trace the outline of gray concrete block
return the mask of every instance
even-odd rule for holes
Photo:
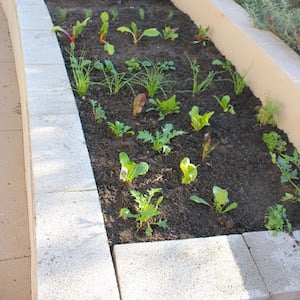
[[[114,246],[113,254],[122,300],[142,299],[173,299],[208,299],[212,300],[237,299],[268,299],[268,293],[254,262],[241,235],[224,236],[195,239],[121,245]]]
[[[300,232],[295,232],[295,235],[298,240],[285,233],[279,233],[277,237],[272,236],[271,232],[266,231],[262,232],[258,232],[244,233],[243,236],[258,267],[266,285],[273,299],[300,299],[300,247],[299,243],[300,239]],[[295,298],[289,298],[289,294],[292,297],[297,297]]]
[[[38,299],[76,299],[80,300],[91,299],[112,300],[119,299],[117,284],[100,206],[97,191],[91,191],[89,192],[76,192],[44,194],[35,196],[36,204],[36,233],[37,255],[37,265]]]
[[[96,190],[95,182],[88,153],[85,142],[78,114],[66,114],[57,116],[53,115],[31,116],[30,123],[32,158],[32,165],[35,187],[35,193],[71,191]]]

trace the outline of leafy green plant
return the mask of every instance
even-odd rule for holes
[[[223,62],[220,60],[217,59],[212,62],[213,65],[221,66],[223,70],[227,71],[229,73],[230,77],[230,81],[233,83],[235,95],[241,95],[246,85],[245,81],[246,73],[246,72],[240,75],[236,70],[235,71],[232,64],[229,60],[225,60],[225,62]]]
[[[129,27],[123,26],[117,28],[117,30],[123,33],[128,33],[132,35],[134,45],[137,45],[140,40],[144,37],[156,37],[160,35],[160,32],[155,28],[150,28],[143,30],[139,30],[135,22],[131,22],[131,30]]]
[[[143,8],[139,8],[139,16],[141,20],[145,20],[145,12]]]
[[[236,208],[237,208],[238,204],[235,202],[231,202],[233,203],[229,204],[230,200],[228,198],[228,191],[217,186],[213,186],[213,196],[214,194],[213,202],[213,206],[216,212],[220,214],[226,213]],[[206,200],[202,198],[195,195],[192,195],[189,199],[197,203],[212,207]]]
[[[132,126],[125,125],[124,123],[117,121],[114,122],[116,123],[109,122],[107,123],[109,128],[110,128],[113,133],[118,137],[122,137],[126,134],[129,135],[133,135],[135,134],[131,127]]]
[[[202,161],[206,161],[205,160],[211,152],[215,149],[218,144],[212,144],[211,141],[211,136],[208,132],[204,134],[204,140],[202,144]]]
[[[149,168],[149,165],[145,162],[136,163],[133,161],[131,161],[127,153],[123,152],[122,151],[119,155],[120,165],[121,163],[120,179],[127,182],[132,183],[133,180],[139,176],[144,175],[148,172]]]
[[[268,99],[265,104],[266,105],[261,106],[257,115],[257,119],[260,124],[263,125],[269,125],[276,126],[276,122],[274,118],[277,113],[278,115],[279,109],[279,105]]]
[[[179,34],[177,32],[178,28],[172,28],[168,26],[166,26],[163,30],[163,38],[166,40],[172,40],[172,41],[176,40],[179,36]]]
[[[281,154],[287,150],[287,143],[283,140],[279,134],[273,131],[271,131],[271,132],[263,134],[263,140],[267,147],[269,152],[272,153],[277,153]]]
[[[210,40],[210,39],[207,34],[208,34],[210,28],[208,26],[205,28],[204,29],[201,25],[198,27],[198,31],[194,38],[193,44],[197,44],[201,43],[204,46],[206,46],[206,42]]]
[[[63,8],[58,8],[58,11],[60,19],[65,20],[67,15],[67,9]]]
[[[171,10],[168,12],[167,19],[169,21],[171,21],[174,17],[174,12],[175,11]]]
[[[212,116],[215,113],[213,112],[206,112],[202,115],[199,114],[199,107],[197,106],[193,106],[189,113],[191,120],[191,125],[194,129],[196,131],[200,131],[203,127],[207,126],[211,126],[210,125],[209,121]]]
[[[100,18],[102,22],[102,24],[100,28],[100,34],[99,39],[100,43],[104,44],[104,49],[109,55],[113,55],[115,52],[115,50],[114,45],[110,44],[106,39],[109,27],[109,14],[105,11],[101,13]]]
[[[185,134],[185,132],[181,130],[178,131],[173,129],[173,125],[168,123],[169,124],[165,124],[162,128],[162,131],[156,131],[155,135],[151,134],[148,130],[140,131],[139,132],[137,136],[137,139],[141,140],[144,142],[148,142],[153,144],[153,145],[152,149],[156,151],[164,154],[168,154],[170,153],[172,149],[170,145],[171,139],[176,138],[174,137],[179,136]]]
[[[101,105],[95,100],[91,99],[90,102],[95,120],[98,123],[100,123],[106,120],[107,119],[106,114]]]
[[[90,75],[90,74],[92,70],[92,64],[91,60],[88,60],[84,58],[84,51],[82,54],[78,59],[75,57],[73,51],[71,51],[70,54],[70,66],[72,70],[74,81],[75,82],[73,86],[75,90],[78,94],[81,97],[86,95],[91,84]]]
[[[173,71],[177,69],[176,68],[175,65],[173,61],[164,61],[162,62],[157,62],[157,66],[161,69],[159,70],[165,71],[169,71],[169,70]]]
[[[235,114],[235,112],[234,108],[230,103],[230,96],[228,95],[223,96],[221,99],[219,97],[215,96],[214,97],[222,108],[224,112],[228,112],[233,115]]]
[[[131,59],[125,61],[125,63],[127,67],[127,71],[130,73],[141,71],[143,67],[150,67],[152,66],[152,62],[147,60],[141,61],[140,61],[135,58],[131,58]]]
[[[75,25],[72,28],[72,34],[70,34],[60,26],[55,26],[50,30],[53,32],[57,32],[57,33],[61,32],[65,34],[68,38],[69,39],[71,44],[74,44],[79,35],[82,33],[83,29],[87,26],[87,22],[89,21],[89,18],[88,18],[81,22],[77,21]]]
[[[149,98],[149,102],[155,106],[156,107],[153,107],[146,110],[148,111],[156,110],[159,114],[159,120],[163,120],[166,116],[170,114],[179,113],[180,111],[180,101],[179,103],[176,99],[176,95],[175,94],[168,99],[169,100],[150,99]]]
[[[169,92],[174,84],[174,81],[169,79],[169,74],[166,74],[159,65],[158,65],[154,63],[153,62],[151,67],[149,67],[142,65],[143,69],[142,71],[138,72],[136,76],[132,79],[133,84],[143,87],[147,92],[150,98],[153,98],[155,94],[159,91],[163,93],[164,97],[166,97],[166,93]]]
[[[283,231],[286,230],[291,233],[292,227],[288,219],[286,214],[286,210],[282,205],[278,204],[276,204],[276,205],[268,207],[268,213],[265,218],[266,222],[265,226],[268,230],[272,230],[273,232],[273,236],[277,236],[279,231]]]
[[[108,89],[110,94],[117,94],[123,87],[128,86],[131,88],[131,84],[130,83],[131,79],[130,78],[126,78],[126,73],[124,72],[118,72],[115,68],[111,60],[107,59],[103,61],[105,62],[101,62],[98,60],[95,62],[94,67],[96,69],[102,71],[104,78],[102,81],[94,82],[95,85],[98,85],[104,87]]]
[[[200,83],[198,82],[200,70],[200,65],[198,64],[196,59],[191,60],[186,54],[186,56],[190,64],[191,69],[193,74],[192,77],[193,86],[192,89],[192,93],[194,94],[198,93],[203,92],[208,89],[211,84],[212,84],[215,74],[215,72],[214,71],[210,71],[208,74]]]
[[[117,20],[119,16],[119,13],[117,9],[111,8],[109,11],[109,12],[111,16],[113,21]]]
[[[146,236],[152,236],[153,230],[151,226],[156,225],[164,229],[168,228],[167,221],[161,219],[157,220],[156,217],[160,215],[159,206],[163,200],[163,196],[158,197],[154,205],[151,203],[153,198],[156,193],[160,193],[162,189],[160,188],[152,188],[147,190],[147,194],[143,194],[136,190],[130,190],[130,194],[134,197],[136,203],[135,207],[136,213],[133,214],[128,208],[122,208],[120,211],[120,216],[126,220],[128,218],[133,218],[135,219],[137,231],[141,229],[146,227],[145,232]]]
[[[85,18],[91,18],[92,14],[92,9],[88,8],[87,8],[85,9],[84,10]]]
[[[191,163],[189,158],[187,157],[186,157],[182,159],[180,163],[180,168],[183,174],[182,179],[182,184],[189,184],[193,182],[196,178],[198,174],[198,170],[196,169],[199,167]]]

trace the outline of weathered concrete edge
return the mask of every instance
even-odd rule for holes
[[[12,38],[13,41],[16,60],[16,63],[18,67],[18,75],[22,100],[23,121],[25,126],[24,128],[28,128],[29,121],[30,121],[26,113],[27,111],[27,91],[26,86],[21,85],[26,82],[25,77],[25,72],[22,66],[24,66],[23,60],[22,45],[24,44],[21,39],[20,34],[18,18],[19,18],[17,10],[13,7],[16,3],[11,1],[1,0],[6,13],[10,22]],[[27,155],[25,158],[27,165],[28,178],[27,179],[28,187],[27,185],[29,195],[33,194],[31,187],[32,182],[31,165],[30,153],[30,141],[29,137],[25,134],[24,138],[25,142],[25,146]],[[34,266],[36,256],[32,255],[33,261],[32,260],[33,271],[33,279],[36,273],[36,270]],[[35,231],[33,227],[32,231],[33,249],[34,251],[34,243]],[[32,208],[33,204],[29,204],[29,212],[30,210],[32,215],[32,211],[36,211]],[[28,1],[27,4],[34,2],[35,3],[41,1],[39,0],[35,1]],[[33,286],[33,298],[35,297],[34,293],[35,287]],[[16,4],[22,5],[21,0]],[[31,215],[31,220],[34,220],[34,216]],[[11,24],[15,22],[14,26]],[[34,284],[35,280],[33,280],[33,284]],[[32,221],[32,226],[34,223]]]
[[[270,99],[280,104],[280,110],[277,120],[278,127],[284,130],[300,152],[300,136],[298,130],[300,126],[300,57],[287,46],[278,38],[270,32],[257,29],[253,27],[252,22],[244,10],[236,3],[232,0],[225,1],[221,0],[202,0],[199,8],[199,1],[195,0],[171,0],[175,5],[184,12],[188,14],[197,25],[210,26],[211,29],[209,33],[215,45],[236,67],[240,73],[247,72],[246,81],[248,85],[256,96],[260,98],[264,104],[266,99]]]
[[[119,299],[117,283],[96,187],[78,113],[55,34],[50,32],[53,25],[45,4],[42,0],[1,0],[9,25],[12,40],[21,99],[22,111],[27,192],[31,240],[32,299],[93,299]],[[48,93],[56,104],[43,102],[44,98],[49,99]],[[82,177],[77,175],[83,173]]]

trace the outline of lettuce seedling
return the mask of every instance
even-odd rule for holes
[[[177,28],[172,28],[168,26],[166,26],[163,30],[163,36],[165,40],[169,40],[173,41],[179,37],[179,35],[176,31],[179,29]]]
[[[158,112],[159,114],[159,120],[163,120],[166,116],[170,114],[179,113],[180,111],[180,101],[179,103],[176,99],[176,95],[172,95],[168,100],[163,100],[155,99],[157,100],[151,99],[148,101],[156,107],[147,109],[147,111],[151,111],[154,110]]]
[[[121,166],[120,176],[119,176],[121,180],[131,183],[134,179],[141,175],[143,175],[147,173],[149,169],[149,165],[145,162],[136,163],[130,160],[126,152],[122,152],[119,154],[119,158]]]
[[[135,22],[131,22],[131,30],[129,27],[123,26],[117,28],[117,31],[119,31],[123,33],[130,33],[132,36],[134,45],[138,45],[137,44],[142,38],[143,37],[156,37],[160,35],[160,32],[155,28],[150,28],[143,30],[144,31],[138,29],[136,24]]]
[[[189,158],[187,157],[186,157],[182,159],[180,163],[180,168],[183,174],[182,179],[182,184],[189,184],[193,182],[196,178],[198,174],[197,168],[199,167],[191,163]]]
[[[209,121],[212,116],[215,113],[213,112],[207,112],[202,115],[199,115],[199,107],[194,105],[189,113],[191,120],[191,125],[194,129],[196,131],[200,131],[203,127],[207,126],[211,126],[210,125]]]
[[[174,137],[182,135],[187,133],[181,130],[177,131],[178,130],[173,130],[173,125],[171,124],[166,124],[162,127],[162,131],[156,131],[155,135],[153,135],[148,131],[139,131],[137,138],[138,139],[142,140],[144,142],[149,142],[153,144],[153,145],[152,149],[156,151],[164,154],[168,154],[170,153],[172,149],[169,144],[170,144],[171,139],[175,138]]]
[[[156,193],[160,193],[162,189],[160,188],[152,188],[146,191],[149,194],[143,194],[136,190],[130,190],[130,194],[134,197],[136,203],[135,207],[136,213],[134,214],[127,208],[122,208],[120,211],[120,216],[124,219],[130,218],[134,218],[136,222],[136,227],[138,231],[144,227],[146,227],[145,232],[146,236],[152,236],[153,230],[151,226],[156,225],[164,229],[168,228],[167,221],[162,219],[156,220],[156,217],[160,215],[159,206],[163,200],[163,196],[158,197],[155,204],[151,203],[153,197]]]
[[[219,97],[215,96],[214,97],[222,108],[224,112],[228,112],[233,115],[235,114],[235,112],[234,108],[230,103],[229,105],[230,101],[230,96],[228,95],[223,96],[221,99]]]
[[[116,123],[107,122],[108,126],[117,137],[122,137],[126,134],[130,135],[134,135],[135,134],[131,127],[132,126],[125,125],[124,123],[117,121],[114,122]]]
[[[214,208],[217,213],[222,214],[230,211],[234,209],[238,206],[236,202],[231,202],[233,203],[229,204],[228,193],[226,189],[223,189],[217,186],[214,186],[213,189],[214,198],[213,199],[214,204],[213,205]],[[197,203],[206,205],[207,206],[212,207],[207,201],[202,198],[195,195],[192,195],[189,199]]]

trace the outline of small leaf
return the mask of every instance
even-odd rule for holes
[[[136,215],[132,214],[128,208],[122,208],[120,211],[120,216],[124,218],[124,219],[131,218],[136,218]]]
[[[122,26],[118,28],[117,27],[117,31],[119,31],[123,33],[124,32],[132,33],[131,32],[131,31],[128,27]]]
[[[105,23],[109,21],[109,14],[105,11],[103,12],[102,12],[100,16],[102,23]]]
[[[147,237],[151,237],[153,232],[152,228],[151,227],[149,223],[145,232]]]
[[[168,227],[167,220],[159,220],[156,224],[160,227],[164,229],[167,229]]]
[[[234,209],[238,206],[236,202],[234,202],[232,203],[225,208],[222,212],[223,213],[225,213],[230,211]]]
[[[113,55],[115,52],[115,50],[114,45],[111,44],[107,42],[104,44],[104,49],[109,55]]]
[[[207,201],[202,198],[195,195],[191,195],[193,196],[190,196],[190,200],[191,200],[197,203],[206,205],[210,207],[212,206],[207,202]]]
[[[156,37],[160,35],[160,32],[155,28],[148,28],[150,29],[145,29],[143,33],[143,36],[152,37]]]

